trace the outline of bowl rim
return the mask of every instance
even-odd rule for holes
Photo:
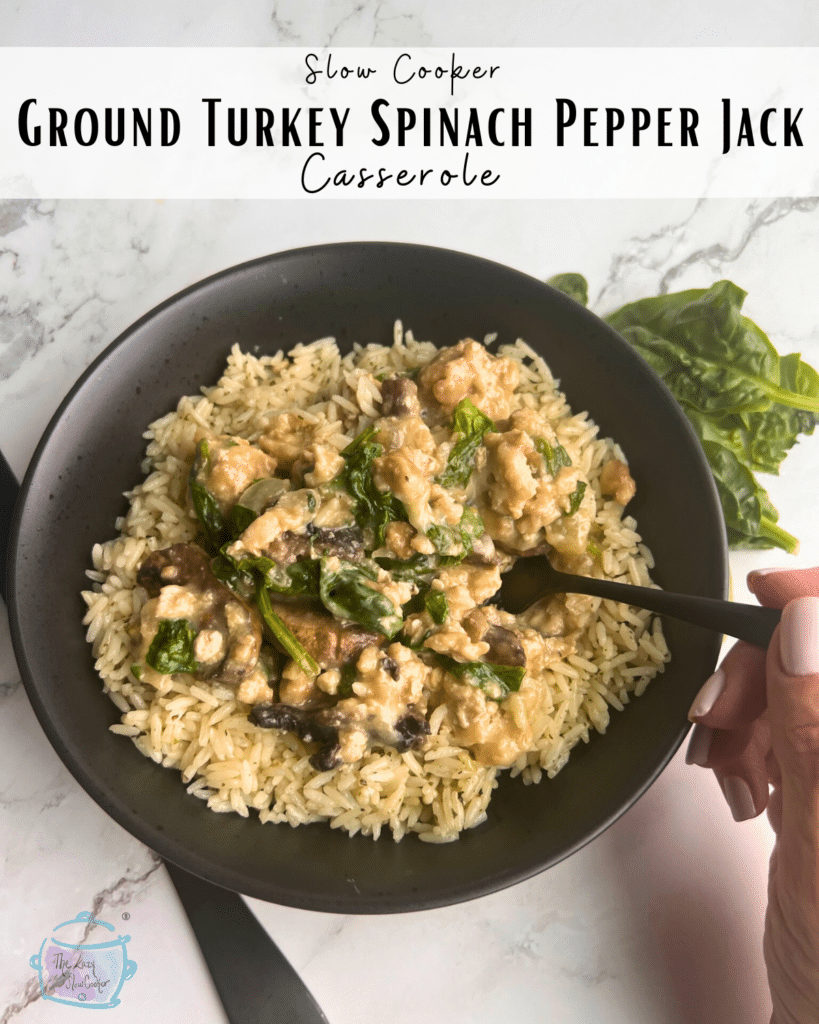
[[[56,429],[79,392],[108,359],[151,321],[198,292],[205,292],[231,277],[262,266],[297,257],[313,257],[332,250],[403,250],[452,256],[520,277],[551,293],[552,300],[568,308],[572,315],[583,317],[614,339],[616,344],[629,346],[622,336],[597,315],[540,279],[504,264],[457,250],[414,243],[364,240],[318,244],[271,253],[224,268],[181,289],[154,306],[116,336],[77,378],[51,417],[30,460],[22,482],[11,527],[7,559],[7,601],[12,642],[21,677],[36,716],[51,746],[80,785],[116,823],[164,858],[209,881],[259,899],[297,908],[337,913],[374,914],[408,912],[452,905],[493,893],[534,876],[565,859],[602,834],[646,793],[674,756],[691,725],[682,722],[678,737],[651,771],[614,812],[601,820],[596,828],[549,860],[495,874],[480,885],[471,884],[463,892],[453,892],[446,897],[429,899],[424,895],[391,901],[335,901],[331,907],[325,899],[271,896],[276,886],[257,884],[223,863],[216,863],[162,831],[129,808],[124,800],[112,800],[100,786],[95,773],[52,716],[38,686],[22,637],[17,574],[14,570],[23,527],[24,512],[41,462]],[[718,493],[707,459],[691,424],[657,373],[643,361],[644,368],[673,404],[682,430],[687,434],[706,479],[709,493],[703,497],[722,525],[716,572],[722,582],[722,597],[728,589],[728,552],[727,539]],[[714,637],[714,664],[719,650],[719,636]]]

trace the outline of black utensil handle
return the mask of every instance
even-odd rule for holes
[[[8,551],[11,532],[11,528],[20,488],[17,480],[1,450],[0,452],[0,596],[6,602],[8,590]]]
[[[628,604],[634,604],[645,609],[732,636],[764,649],[768,647],[774,631],[781,618],[782,610],[689,595],[678,595],[659,590],[585,577],[566,576],[567,590]]]
[[[238,894],[204,881],[165,861],[166,867],[188,916],[228,1018],[231,1024],[269,1024],[280,1021],[289,1024],[328,1024],[326,1017],[301,979]]]
[[[292,1024],[328,1024],[327,1019],[300,978],[238,895],[197,878],[166,862],[166,866],[190,920],[231,1024],[267,1024],[271,1021],[282,1020]],[[9,546],[12,524],[20,490],[19,483],[0,450],[0,596],[6,601],[9,575]]]

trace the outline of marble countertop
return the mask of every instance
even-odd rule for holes
[[[69,202],[0,204],[0,443],[18,475],[23,472],[41,432],[71,382],[122,329],[162,299],[209,273],[270,251],[323,241],[385,238],[447,246],[492,258],[542,278],[569,268],[588,275],[595,310],[603,312],[633,297],[731,278],[750,292],[745,310],[769,331],[776,345],[819,364],[819,303],[814,286],[819,210],[817,202],[412,203],[305,202]],[[770,832],[765,819],[735,826],[711,775],[684,765],[682,750],[645,797],[600,838],[554,869],[509,890],[459,906],[395,917],[362,918],[311,913],[249,901],[261,920],[308,983],[333,1024],[360,1024],[378,1019],[487,1022],[509,1014],[519,1021],[698,1022],[766,1020],[767,994],[760,950]],[[127,930],[139,971],[125,988],[117,1019],[138,1022],[161,1003],[163,1020],[187,1014],[218,1022],[222,1013],[185,918],[155,856],[108,819],[67,773],[40,730],[23,691],[5,632],[0,643],[0,833],[5,854],[0,941],[0,1021],[50,1021],[69,1010],[42,1002],[29,958],[54,926],[84,909]],[[803,539],[799,566],[819,563],[819,537],[815,529],[817,443],[810,438],[793,451],[770,489],[785,526]],[[782,553],[743,553],[731,556],[735,595],[748,600],[744,576],[751,567],[788,561]]]
[[[23,473],[41,433],[73,380],[124,328],[163,299],[210,273],[265,253],[315,243],[362,238],[419,242],[472,252],[541,277],[577,269],[589,278],[593,308],[601,313],[639,296],[732,278],[750,293],[745,310],[767,330],[780,351],[798,351],[819,366],[819,200],[611,202],[339,202],[314,198],[291,202],[0,202],[0,445],[18,476]],[[735,825],[711,774],[684,765],[682,749],[646,796],[603,835],[561,865],[513,888],[460,906],[393,917],[324,915],[248,901],[313,992],[332,1024],[494,1021],[630,1024],[764,1024],[770,1010],[760,946],[771,833],[765,819]],[[184,914],[157,857],[111,821],[69,775],[45,739],[21,686],[3,615],[0,619],[0,842],[4,854],[0,912],[0,1024],[57,1021],[75,1011],[43,1000],[29,958],[56,925],[85,910],[127,931],[138,972],[124,989],[116,1020],[137,1024],[145,1019],[221,1021],[225,1018]],[[624,9],[588,3],[554,6],[526,0],[494,32],[488,0],[442,6],[421,0],[335,0],[315,6],[316,21],[294,0],[238,8],[225,0],[144,3],[139,19],[123,19],[101,0],[84,0],[63,9],[40,0],[0,11],[3,45],[632,45],[799,45],[819,42],[819,17],[812,2],[789,2],[771,21],[769,2],[751,0],[739,25],[733,3],[695,3],[685,20],[645,15],[642,3]],[[784,526],[803,540],[796,560],[775,552],[731,555],[735,598],[750,600],[743,581],[749,568],[773,564],[818,565],[819,438],[795,448],[769,489]]]

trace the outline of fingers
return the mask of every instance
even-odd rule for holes
[[[717,671],[707,680],[692,704],[689,714],[691,720],[714,729],[732,729],[751,724],[764,712],[767,702],[765,680],[766,652],[740,641],[728,653]]]
[[[799,597],[811,596],[819,594],[819,567],[805,569],[764,569],[751,572],[747,579],[748,586],[762,606],[774,608],[784,608],[788,602]]]
[[[803,596],[790,601],[784,608],[782,619],[774,635],[767,655],[767,689],[772,748],[782,772],[782,831],[792,828],[819,841],[819,597]]]
[[[695,698],[688,716],[696,723],[689,745],[686,761],[713,769],[736,820],[755,816],[768,806],[770,820],[777,831],[782,827],[811,832],[819,845],[819,597],[819,568],[804,570],[761,570],[749,574],[748,585],[763,605],[786,609],[767,654],[742,642],[735,645]],[[769,782],[776,786],[771,800],[768,794]]]
[[[751,724],[728,730],[714,730],[702,725],[696,725],[689,746],[687,761],[713,769],[734,819],[740,821],[755,817],[767,807],[769,790],[768,757],[770,746],[770,733],[766,718],[762,717]]]

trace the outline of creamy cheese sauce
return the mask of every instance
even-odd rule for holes
[[[519,555],[548,550],[580,571],[589,571],[596,502],[583,471],[558,443],[553,425],[519,400],[520,365],[492,354],[481,343],[467,339],[437,355],[414,379],[400,375],[380,382],[382,415],[354,441],[323,433],[297,411],[274,415],[257,441],[209,436],[199,443],[191,472],[191,505],[203,527],[196,554],[179,550],[158,577],[155,565],[140,571],[156,593],[144,604],[135,655],[147,680],[156,684],[178,664],[196,678],[216,678],[233,686],[258,726],[294,729],[307,744],[319,745],[311,760],[318,769],[357,761],[375,744],[423,748],[430,714],[441,707],[454,740],[482,764],[508,766],[533,745],[534,729],[555,704],[548,671],[575,651],[575,637],[594,614],[593,598],[556,596],[515,617],[492,604],[503,573]],[[602,493],[625,505],[636,488],[624,461],[613,459],[601,470]],[[187,623],[167,650],[157,652],[162,621]],[[470,429],[455,429],[455,416],[478,424],[484,420],[465,456]]]

